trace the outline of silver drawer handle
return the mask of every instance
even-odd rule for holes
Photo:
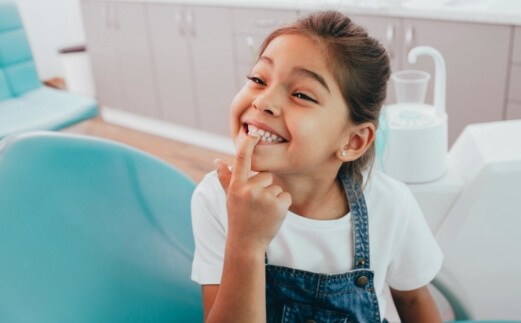
[[[175,14],[175,23],[178,29],[178,31],[180,35],[184,35],[185,32],[183,23],[182,18],[182,14],[180,11],[176,11]]]
[[[258,19],[254,20],[254,25],[260,27],[267,27],[274,26],[276,22],[274,19]]]
[[[387,44],[386,48],[388,52],[390,59],[393,59],[394,57],[393,49],[394,33],[394,26],[392,25],[388,25],[386,33],[386,40]]]
[[[251,58],[251,62],[254,63],[256,60],[256,55],[257,57],[256,50],[253,38],[251,36],[247,36],[249,37],[246,37],[246,42],[250,51]]]
[[[195,18],[194,14],[192,10],[189,10],[186,15],[186,17],[187,27],[192,36],[196,36],[195,23]]]
[[[405,42],[408,47],[410,47],[412,44],[414,36],[414,31],[413,27],[408,27],[406,31],[405,38]]]

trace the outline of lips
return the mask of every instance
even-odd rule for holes
[[[288,141],[279,134],[277,133],[272,129],[264,125],[263,125],[256,123],[255,125],[251,123],[244,123],[243,126],[245,127],[245,131],[249,134],[257,134],[261,137],[261,141],[270,142],[281,143],[286,142]]]

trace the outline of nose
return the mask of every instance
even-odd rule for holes
[[[274,116],[278,116],[281,114],[281,110],[283,98],[281,96],[275,89],[271,90],[266,89],[261,95],[257,96],[253,103],[254,108],[267,113]]]

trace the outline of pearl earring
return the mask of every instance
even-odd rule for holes
[[[346,152],[344,151],[342,151],[341,154],[341,156],[345,157],[346,156]]]

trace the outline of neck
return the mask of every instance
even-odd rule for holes
[[[326,220],[337,219],[345,215],[349,210],[348,204],[342,184],[337,178],[337,172],[328,174],[321,174],[315,177],[306,176],[301,177],[297,175],[276,175],[276,181],[282,186],[284,190],[290,193],[292,198],[292,204],[289,209],[294,213],[304,217],[320,220]]]

